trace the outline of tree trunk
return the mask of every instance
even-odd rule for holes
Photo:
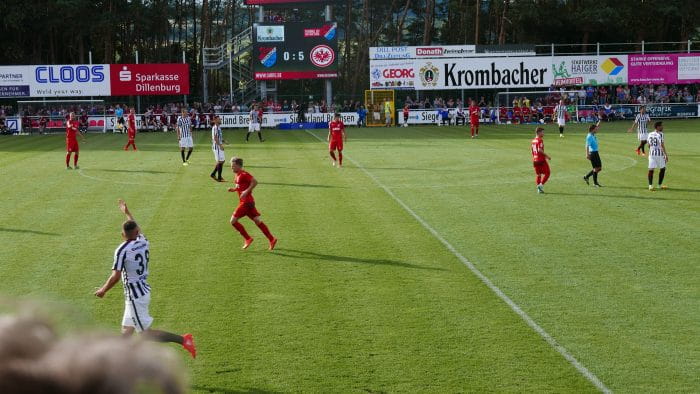
[[[479,44],[479,40],[480,18],[480,12],[481,14],[480,5],[480,0],[476,0],[475,13],[475,27],[474,40],[474,44],[477,45]]]
[[[509,0],[504,0],[503,5],[503,10],[500,25],[500,29],[498,43],[500,45],[504,45],[506,40],[506,23],[510,21],[508,20],[507,16],[508,12]]]
[[[407,14],[411,4],[411,0],[407,0],[401,15],[397,24],[397,31],[395,45],[399,46],[401,43],[403,36],[403,29]]]
[[[434,24],[435,0],[426,0],[426,6],[424,22],[423,37],[423,45],[430,45],[432,42],[432,32]]]

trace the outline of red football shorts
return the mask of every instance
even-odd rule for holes
[[[472,126],[479,126],[479,118],[476,118],[472,117],[471,119],[470,117],[470,122]]]
[[[341,138],[340,140],[332,139],[329,144],[329,150],[332,151],[336,150],[341,151],[343,150],[343,141]]]
[[[541,162],[533,162],[533,166],[536,174],[545,174],[549,173],[549,166],[546,160]]]
[[[232,216],[238,219],[246,216],[253,220],[256,217],[260,216],[260,214],[256,208],[254,202],[239,202],[239,204]]]
[[[129,131],[128,134],[128,139],[131,141],[135,140],[136,133],[131,131]]]
[[[77,139],[75,140],[66,139],[66,151],[69,152],[79,152],[79,145]]]

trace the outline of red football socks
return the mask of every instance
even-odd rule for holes
[[[78,152],[75,152],[74,155],[73,160],[74,158],[73,162],[74,160],[74,166],[77,166],[78,160],[79,155]]]
[[[343,157],[343,156],[342,152],[340,152],[338,153],[339,157],[339,165],[342,165]]]
[[[247,232],[242,224],[238,222],[237,222],[233,224],[233,227],[247,240],[251,238],[249,234]]]
[[[70,152],[66,154],[66,164],[67,168],[69,166],[71,153]]]
[[[328,152],[330,153],[330,155],[334,161],[337,160],[336,155],[335,157],[335,152],[333,151]]]
[[[257,224],[258,227],[268,239],[268,240],[272,241],[274,238],[269,229],[264,222],[263,223],[262,221]]]

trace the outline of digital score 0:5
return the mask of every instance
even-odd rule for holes
[[[292,52],[291,53],[288,51],[284,51],[283,54],[283,60],[286,61],[297,61],[302,62],[304,61],[306,57],[305,56],[304,51]]]

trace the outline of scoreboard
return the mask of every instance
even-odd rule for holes
[[[338,49],[337,22],[321,22],[317,23],[303,22],[289,22],[287,23],[262,23],[254,24],[253,68],[255,80],[321,79],[338,77]]]

